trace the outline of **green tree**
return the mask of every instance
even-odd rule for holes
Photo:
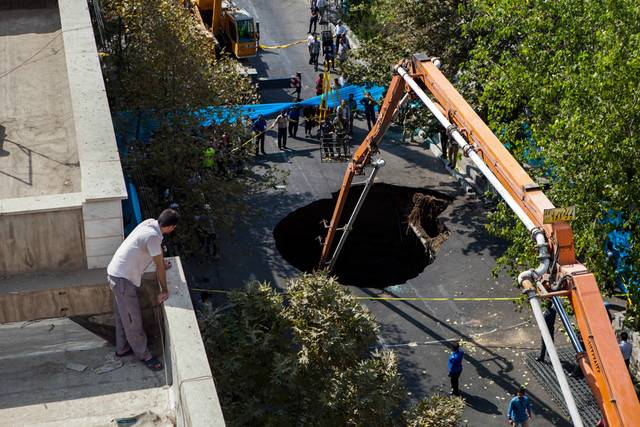
[[[470,60],[463,68],[462,87],[485,115],[490,126],[521,162],[533,165],[530,171],[534,176],[546,176],[551,182],[547,195],[556,206],[576,205],[577,218],[573,223],[577,256],[595,273],[601,287],[611,290],[614,280],[614,270],[604,251],[606,235],[615,227],[604,220],[608,211],[621,212],[624,224],[616,226],[632,233],[634,243],[640,238],[638,204],[640,200],[640,159],[635,153],[640,144],[634,124],[640,119],[640,106],[636,101],[640,91],[640,5],[633,0],[585,2],[562,0],[551,2],[539,0],[524,2],[505,0],[477,0],[472,3],[477,17],[466,25],[467,35],[475,41]],[[521,226],[513,227],[514,219],[503,207],[493,215],[492,230],[515,243],[502,259],[502,264],[514,268],[523,263],[523,254],[530,254],[531,243]],[[632,248],[631,262],[638,267],[638,244]],[[638,287],[632,287],[632,299],[640,303]],[[527,263],[536,262],[528,257]]]
[[[233,106],[251,103],[256,100],[255,88],[249,79],[238,74],[238,63],[227,56],[217,57],[213,41],[198,26],[190,11],[182,6],[183,2],[172,0],[145,1],[141,0],[107,0],[103,2],[104,42],[100,39],[107,90],[112,110],[116,115],[116,125],[128,124],[121,117],[129,117],[128,125],[135,129],[153,122],[156,126],[151,143],[139,141],[126,141],[125,171],[142,188],[145,214],[154,215],[172,203],[177,203],[183,213],[181,232],[171,238],[181,254],[202,253],[204,235],[210,232],[208,218],[219,228],[229,228],[248,214],[247,197],[284,178],[277,168],[257,174],[250,169],[252,148],[247,121],[227,122],[205,127],[201,125],[198,114],[204,108],[224,107],[233,110]]]
[[[461,414],[464,410],[464,401],[458,397],[454,399],[439,395],[435,395],[423,399],[410,409],[404,413],[407,427],[445,427],[454,426],[459,423]]]
[[[249,285],[246,291],[231,293],[228,306],[202,313],[200,325],[226,419],[230,425],[261,425],[274,426],[287,425],[334,426],[338,425],[375,426],[401,425],[400,406],[405,395],[395,353],[374,351],[378,326],[370,312],[360,305],[346,289],[324,274],[305,275],[291,280],[286,293],[278,293],[266,283]],[[459,399],[448,399],[439,406],[422,404],[406,415],[417,418],[435,412],[449,423],[437,425],[456,426],[464,411]]]
[[[632,245],[627,264],[637,270],[640,265],[639,237],[640,159],[635,153],[640,145],[634,124],[639,122],[640,106],[636,101],[640,90],[640,5],[635,0],[607,0],[584,2],[569,0],[548,1],[480,0],[438,2],[401,0],[378,0],[371,2],[358,2],[350,19],[355,32],[363,38],[362,48],[355,53],[346,68],[354,80],[386,84],[390,78],[389,66],[419,51],[442,58],[445,73],[518,160],[528,166],[531,176],[551,182],[547,195],[556,206],[576,205],[578,217],[573,223],[577,256],[595,275],[601,287],[609,292],[622,276],[629,281],[632,303],[627,320],[640,330],[640,288],[638,274],[621,275],[604,251],[608,233],[615,229],[630,233]],[[505,206],[501,204],[490,216],[489,230],[513,243],[499,260],[499,266],[513,273],[536,263],[531,237]],[[622,224],[612,224],[606,219],[610,212],[621,214]],[[424,128],[430,126],[427,112],[414,125]]]
[[[462,24],[467,13],[465,0],[425,0],[421,1],[409,0],[375,0],[370,2],[362,2],[352,7],[352,14],[347,19],[353,30],[360,37],[361,47],[354,52],[346,67],[346,71],[352,81],[387,85],[391,78],[391,65],[408,58],[415,53],[422,53],[443,58],[444,72],[450,76],[454,76],[461,61],[465,59],[469,48],[469,40],[464,36]]]

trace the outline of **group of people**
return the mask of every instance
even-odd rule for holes
[[[527,427],[530,419],[532,419],[531,406],[524,387],[520,387],[515,397],[510,400],[507,414],[510,425],[514,427]],[[459,379],[463,370],[464,352],[457,341],[452,344],[452,351],[448,360],[448,375],[450,379],[451,387],[450,395],[460,396],[459,383]],[[545,323],[553,340],[557,312],[552,302],[548,301],[545,311],[543,315]],[[623,331],[620,335],[619,347],[626,365],[628,369],[632,353],[632,344],[628,342],[628,333]],[[540,362],[544,362],[547,351],[544,341],[542,341],[540,355],[536,360]],[[607,306],[607,312],[611,320],[611,316]],[[576,370],[580,369],[576,365]]]
[[[320,54],[322,52],[327,65],[333,69],[335,65],[335,53],[339,61],[346,60],[349,47],[347,35],[348,29],[342,21],[338,20],[335,29],[335,36],[329,31],[322,31],[322,41],[317,31],[318,22],[323,23],[327,13],[327,0],[310,0],[310,16],[307,43],[309,54],[309,64],[314,65],[317,72]],[[266,154],[264,146],[266,131],[277,127],[278,133],[278,149],[287,150],[287,138],[296,138],[301,116],[301,109],[297,104],[293,108],[281,111],[270,126],[262,115],[252,123],[251,128],[255,145],[255,155]],[[347,99],[342,100],[330,115],[329,123],[325,120],[319,123],[318,109],[305,108],[303,114],[304,120],[305,136],[311,137],[314,127],[330,126],[334,131],[338,129],[349,134],[353,134],[353,124],[358,105],[353,94]],[[375,112],[376,102],[369,93],[365,93],[365,97],[360,102],[363,107],[369,131],[376,121]],[[324,74],[319,74],[316,83],[316,95],[322,95],[324,91]],[[342,77],[335,78],[330,89],[336,91],[346,85],[346,78]]]
[[[317,29],[318,22],[325,23],[327,5],[325,0],[310,0],[310,15],[307,41],[307,45],[309,52],[309,64],[314,66],[317,72],[319,62],[320,52],[323,53],[325,64],[332,69],[335,69],[336,58],[341,65],[347,58],[350,47],[347,35],[348,29],[346,25],[340,20],[337,21],[335,28],[335,38],[330,30],[322,30],[320,39]]]
[[[277,127],[278,133],[278,148],[281,150],[287,150],[287,137],[296,138],[298,130],[301,112],[301,108],[298,105],[281,111],[270,127],[262,114],[253,122],[251,129],[253,133],[253,138],[255,142],[255,153],[257,157],[260,154],[266,154],[264,146],[266,132],[270,129]]]

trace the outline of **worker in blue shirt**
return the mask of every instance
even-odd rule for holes
[[[450,377],[451,385],[452,390],[450,394],[457,396],[461,395],[460,394],[459,388],[459,378],[463,369],[462,365],[462,361],[464,356],[464,351],[460,348],[460,344],[457,342],[452,343],[452,352],[449,357],[448,362],[448,376]]]
[[[290,137],[295,138],[297,134],[299,124],[300,114],[300,107],[296,104],[289,110],[288,115],[288,132]]]
[[[267,123],[263,115],[259,115],[258,119],[253,123],[252,129],[255,142],[255,151],[256,157],[259,153],[259,147],[260,151],[263,155],[266,154],[264,148],[266,128],[267,128]]]
[[[508,419],[512,427],[528,427],[529,422],[532,418],[531,410],[531,406],[524,387],[521,387],[518,391],[516,396],[510,401],[508,409]]]

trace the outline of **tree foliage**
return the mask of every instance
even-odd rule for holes
[[[407,421],[407,427],[447,427],[458,424],[460,420],[460,416],[464,409],[464,401],[460,398],[452,398],[439,395],[434,395],[423,399],[409,410],[405,412],[404,416]]]
[[[380,352],[370,350],[375,346],[378,327],[372,315],[353,298],[348,291],[331,278],[323,274],[301,276],[291,281],[285,294],[278,293],[267,284],[250,284],[246,291],[231,293],[229,306],[215,311],[208,310],[201,314],[201,329],[227,422],[231,425],[263,425],[270,426],[293,425],[324,426],[348,425],[361,426],[391,426],[400,424],[400,406],[405,395],[395,353],[387,351]],[[433,410],[451,422],[437,425],[456,426],[464,409],[457,403],[448,406],[442,401],[444,407],[428,405],[409,413],[411,417],[425,416]]]
[[[134,128],[153,122],[160,124],[150,142],[126,141],[125,171],[142,190],[148,215],[153,215],[176,202],[183,214],[181,232],[172,237],[183,255],[202,252],[203,235],[212,231],[203,229],[202,218],[207,215],[218,228],[228,227],[247,215],[247,195],[283,180],[283,175],[276,169],[263,173],[253,173],[250,169],[250,133],[246,122],[223,123],[206,127],[201,126],[196,113],[203,108],[223,106],[230,108],[255,101],[256,93],[250,80],[239,75],[237,62],[225,56],[217,57],[213,41],[200,29],[191,13],[177,0],[105,0],[103,4],[104,40],[102,46],[106,85],[112,111],[132,118]]]
[[[614,226],[606,221],[607,211],[621,212],[624,220],[623,228],[631,232],[635,241],[640,237],[638,204],[640,200],[640,161],[635,152],[640,145],[635,124],[640,118],[640,106],[636,101],[640,92],[640,6],[635,0],[579,2],[570,0],[542,1],[476,0],[474,4],[477,18],[466,27],[475,40],[470,61],[464,66],[463,83],[473,83],[477,90],[471,94],[486,113],[486,120],[494,131],[519,159],[534,166],[529,173],[549,178],[551,185],[546,194],[556,206],[576,205],[577,217],[573,224],[577,256],[595,273],[602,288],[612,289],[614,280],[613,266],[605,256],[605,240]],[[526,253],[531,246],[521,228],[510,227],[514,220],[503,209],[494,214],[493,229],[516,243],[509,254]],[[637,266],[638,250],[636,245],[631,256]],[[509,258],[505,264],[514,265],[518,259]],[[637,287],[633,296],[638,303]]]
[[[468,49],[468,43],[462,31],[466,8],[464,0],[375,0],[357,3],[351,7],[351,15],[348,20],[353,30],[360,38],[361,48],[355,51],[347,67],[347,73],[352,81],[372,83],[387,85],[391,77],[391,66],[418,53],[447,58],[443,71],[452,77],[456,73],[459,62],[463,60]]]

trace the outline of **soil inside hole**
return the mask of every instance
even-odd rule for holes
[[[413,188],[377,183],[371,189],[336,264],[333,272],[342,284],[364,287],[382,288],[403,283],[421,273],[427,265],[431,263],[440,245],[448,235],[446,228],[437,218],[453,200],[449,197],[430,190]],[[321,221],[330,219],[339,193],[334,193],[332,199],[321,199],[291,213],[278,223],[274,230],[276,246],[286,261],[304,272],[311,272],[317,269],[321,251],[320,237],[325,238],[326,230]],[[347,222],[363,189],[361,185],[352,187],[343,214],[341,227]],[[334,243],[334,249],[342,233],[338,231]]]

